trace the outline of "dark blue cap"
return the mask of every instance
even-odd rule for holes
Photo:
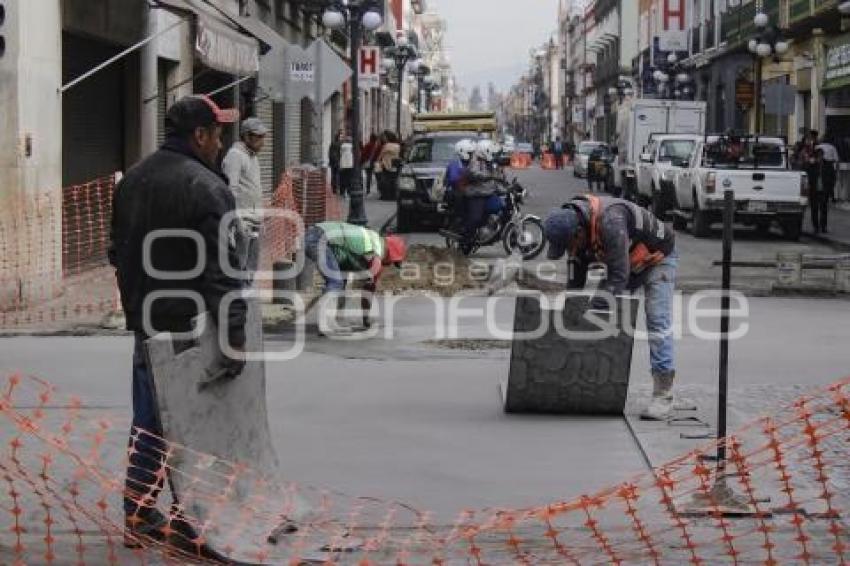
[[[545,222],[544,227],[547,239],[549,243],[548,256],[549,260],[556,260],[562,258],[566,253],[579,228],[579,217],[575,210],[571,208],[562,208],[551,211]]]

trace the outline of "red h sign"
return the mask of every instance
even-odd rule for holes
[[[662,0],[664,4],[663,9],[663,31],[676,30],[686,30],[685,13],[685,0]],[[674,19],[676,20],[676,24],[674,28],[671,24]]]
[[[365,47],[361,49],[360,58],[360,73],[364,75],[373,75],[379,73],[379,52],[377,47]]]
[[[375,46],[368,46],[361,48],[359,56],[359,84],[362,89],[380,88],[380,48]]]

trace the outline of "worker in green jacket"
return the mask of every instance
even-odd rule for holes
[[[317,265],[325,281],[323,294],[345,291],[348,274],[355,274],[359,280],[364,281],[363,290],[374,293],[384,267],[393,264],[400,267],[406,256],[406,244],[404,240],[396,236],[383,237],[373,230],[360,226],[343,222],[325,222],[313,226],[306,231],[305,238],[305,255]],[[369,313],[371,309],[371,301],[366,297],[361,297],[361,307],[363,315],[363,327],[370,327]],[[338,308],[342,308],[345,302],[344,297],[339,297]],[[320,323],[320,336],[325,334]]]
[[[406,242],[398,236],[389,236],[383,237],[373,230],[360,226],[343,222],[323,222],[308,229],[305,236],[305,256],[317,264],[325,281],[324,293],[345,290],[348,273],[357,273],[360,279],[366,280],[365,289],[373,293],[384,267],[393,264],[399,267],[406,257]]]

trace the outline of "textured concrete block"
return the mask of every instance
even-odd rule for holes
[[[624,411],[628,390],[633,344],[633,332],[624,331],[627,326],[633,327],[637,316],[638,300],[633,298],[619,298],[615,324],[617,332],[613,336],[592,340],[578,339],[574,335],[599,331],[598,326],[584,318],[588,306],[588,298],[579,296],[569,296],[562,310],[543,309],[537,297],[518,297],[516,306],[514,330],[517,335],[530,333],[546,324],[547,332],[540,338],[515,340],[512,347],[511,366],[508,382],[503,388],[506,413],[588,414],[619,415]]]

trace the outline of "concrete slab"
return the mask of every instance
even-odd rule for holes
[[[231,380],[217,376],[221,368],[218,328],[202,314],[198,326],[203,329],[192,348],[176,350],[171,334],[159,334],[146,342],[149,367],[154,378],[156,395],[164,438],[169,443],[166,464],[169,469],[170,485],[187,519],[203,536],[211,548],[233,560],[252,562],[266,552],[267,537],[288,522],[305,520],[309,511],[307,503],[296,494],[287,493],[270,433],[267,414],[265,365],[263,361],[249,361],[241,375]],[[263,338],[260,306],[256,301],[249,301],[246,352],[262,351]]]

